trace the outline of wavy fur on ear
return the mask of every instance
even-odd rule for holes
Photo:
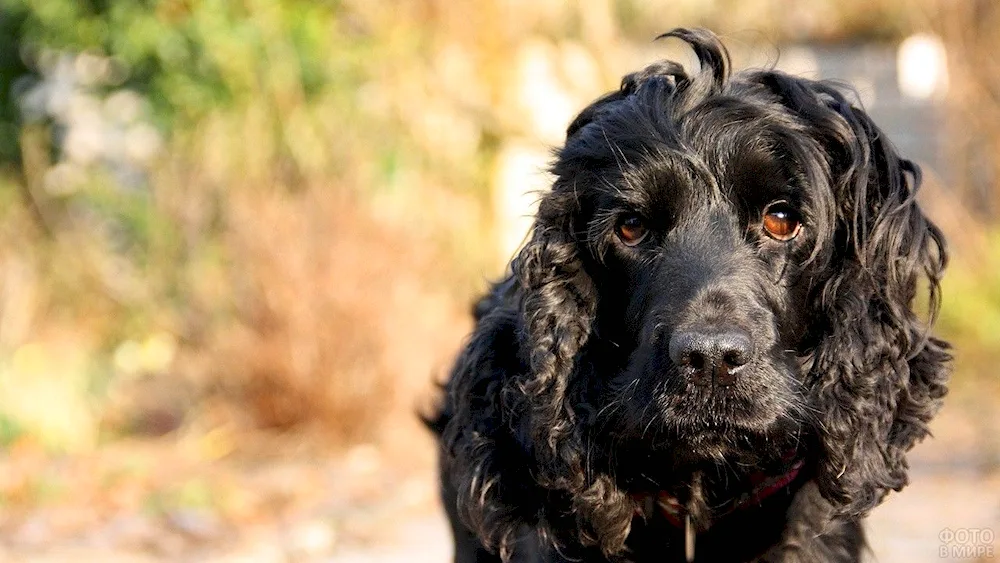
[[[760,79],[791,109],[804,117],[828,156],[830,184],[837,206],[833,211],[836,225],[826,258],[832,262],[827,271],[837,273],[819,288],[817,316],[828,320],[824,331],[814,336],[817,342],[810,378],[824,455],[817,468],[817,481],[823,495],[833,502],[841,515],[863,516],[892,490],[900,490],[907,482],[905,452],[927,434],[927,424],[937,410],[946,391],[949,356],[946,343],[928,336],[929,330],[912,309],[921,279],[926,280],[931,322],[939,306],[939,281],[947,259],[942,234],[922,213],[915,199],[921,180],[920,169],[911,161],[900,158],[881,132],[864,112],[852,106],[840,91],[829,84],[798,79],[776,73],[761,73]]]
[[[512,269],[520,290],[520,305],[526,331],[530,376],[518,382],[515,402],[524,399],[529,405],[531,437],[534,444],[547,444],[534,453],[544,461],[562,460],[571,464],[574,452],[560,452],[561,448],[577,425],[572,407],[566,399],[576,357],[589,337],[596,305],[596,293],[579,257],[576,243],[571,236],[573,225],[571,211],[576,205],[566,195],[555,192],[541,202],[532,237],[513,263]],[[550,477],[557,480],[562,477],[541,475],[543,479]]]
[[[573,237],[574,194],[556,188],[541,201],[531,239],[512,263],[512,276],[499,284],[477,310],[483,315],[453,374],[451,383],[454,409],[443,436],[451,456],[451,473],[461,481],[455,484],[461,516],[488,547],[496,549],[506,561],[523,523],[532,523],[557,546],[561,539],[599,546],[608,553],[621,549],[628,532],[634,505],[606,476],[588,474],[584,467],[583,430],[573,406],[581,404],[580,390],[571,388],[577,360],[589,338],[596,307],[596,295],[591,278],[586,274]],[[553,495],[571,499],[564,510],[542,510],[553,505]],[[581,537],[559,538],[551,530],[578,529]],[[568,517],[576,520],[576,526],[549,526],[555,520],[563,521]]]
[[[501,389],[522,371],[519,359],[516,312],[503,302],[509,283],[498,285],[477,308],[477,328],[455,366],[449,384],[449,396],[441,417],[444,422],[442,437],[445,454],[442,462],[447,495],[461,519],[487,548],[499,550],[505,559],[509,556],[522,522],[533,522],[538,499],[528,472],[529,460],[508,426],[514,413],[505,413],[506,408],[501,401]]]

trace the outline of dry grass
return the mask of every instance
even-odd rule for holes
[[[367,215],[362,205],[341,193],[315,189],[292,195],[250,190],[232,195],[230,224],[224,239],[231,252],[228,268],[232,283],[236,322],[219,328],[205,352],[210,356],[206,385],[216,396],[242,408],[255,427],[287,429],[310,423],[331,431],[339,439],[350,443],[371,438],[388,411],[395,410],[401,399],[412,405],[412,390],[429,385],[435,367],[457,340],[465,324],[461,316],[463,297],[441,282],[448,276],[441,268],[440,252],[423,241],[412,239],[404,228],[388,226]]]

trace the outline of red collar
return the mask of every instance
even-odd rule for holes
[[[793,462],[785,473],[775,476],[762,473],[755,473],[750,476],[752,487],[749,491],[727,502],[713,511],[713,517],[719,518],[744,508],[758,505],[765,499],[784,488],[794,481],[804,465],[804,461],[800,459]],[[687,512],[686,508],[677,498],[665,491],[660,491],[653,494],[643,492],[633,496],[639,503],[636,509],[636,514],[648,518],[657,509],[670,523],[679,528],[685,528]]]

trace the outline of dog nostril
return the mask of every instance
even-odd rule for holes
[[[748,334],[740,330],[733,330],[720,334],[717,340],[718,344],[719,358],[724,365],[730,369],[734,369],[744,365],[749,362],[752,352],[752,343]]]
[[[695,370],[700,370],[704,369],[705,365],[705,359],[703,355],[699,352],[693,351],[685,356],[683,361],[690,367]]]
[[[734,368],[739,367],[747,363],[745,355],[741,351],[731,350],[724,353],[722,359],[725,364],[730,368]]]

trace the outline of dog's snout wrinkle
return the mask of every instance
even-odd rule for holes
[[[668,354],[671,360],[697,385],[714,385],[726,386],[733,385],[740,368],[750,362],[753,352],[753,343],[749,334],[744,330],[733,327],[679,331],[670,337]]]

